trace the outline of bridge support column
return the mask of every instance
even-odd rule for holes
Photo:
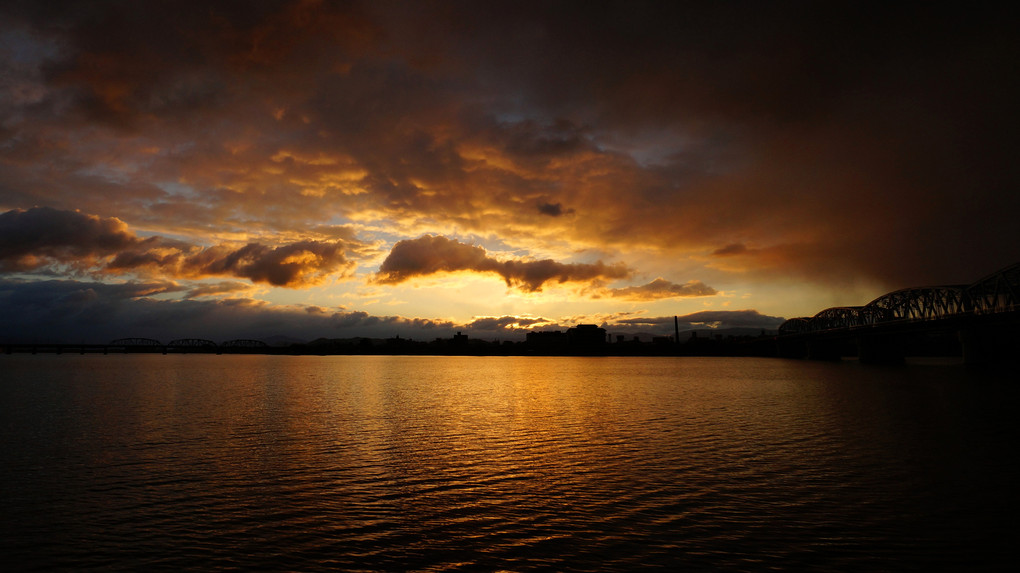
[[[1020,336],[1008,328],[991,328],[979,329],[971,328],[959,331],[959,339],[961,344],[964,363],[968,365],[984,365],[1017,360],[1020,355]]]
[[[795,338],[778,338],[776,342],[777,348],[777,356],[784,358],[791,358],[802,359],[807,358],[809,354],[807,341],[800,336]]]
[[[841,340],[835,339],[827,339],[815,338],[807,341],[808,353],[808,359],[813,360],[817,360],[836,361],[840,360],[843,354],[843,345]]]
[[[860,362],[870,364],[899,364],[904,362],[905,356],[904,340],[895,334],[862,334],[857,337],[858,357]]]

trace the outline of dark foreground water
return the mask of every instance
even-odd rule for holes
[[[0,356],[0,556],[4,570],[62,569],[143,570],[624,570],[661,568],[695,570],[1007,570],[1020,560],[1017,408],[1020,386],[1008,374],[970,371],[958,366],[869,367],[851,362],[829,363],[739,358],[577,358],[178,356],[12,356]]]

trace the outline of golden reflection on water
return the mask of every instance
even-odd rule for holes
[[[316,356],[158,356],[6,357],[0,380],[0,411],[10,440],[1,455],[5,512],[20,528],[7,532],[9,554],[33,567],[110,563],[199,568],[384,569],[447,569],[464,562],[481,569],[630,569],[654,566],[747,569],[750,565],[887,570],[887,555],[914,564],[974,563],[974,547],[993,557],[1006,549],[995,517],[1009,511],[1013,481],[1004,464],[1016,433],[1007,404],[1015,403],[1016,387],[969,379],[962,370],[931,368],[874,369],[858,365],[750,359]]]

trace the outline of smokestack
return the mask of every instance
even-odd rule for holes
[[[680,343],[679,336],[679,330],[678,317],[674,315],[675,337],[675,343],[678,344]]]

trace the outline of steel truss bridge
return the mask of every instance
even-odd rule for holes
[[[944,340],[947,333],[957,338],[966,362],[984,362],[999,357],[1020,355],[1016,335],[1020,328],[1020,263],[1002,269],[969,285],[949,285],[907,288],[885,294],[863,306],[827,308],[813,316],[789,319],[780,326],[777,338],[780,356],[830,359],[855,351],[862,361],[879,362],[901,361],[912,342],[915,347],[940,335]]]

